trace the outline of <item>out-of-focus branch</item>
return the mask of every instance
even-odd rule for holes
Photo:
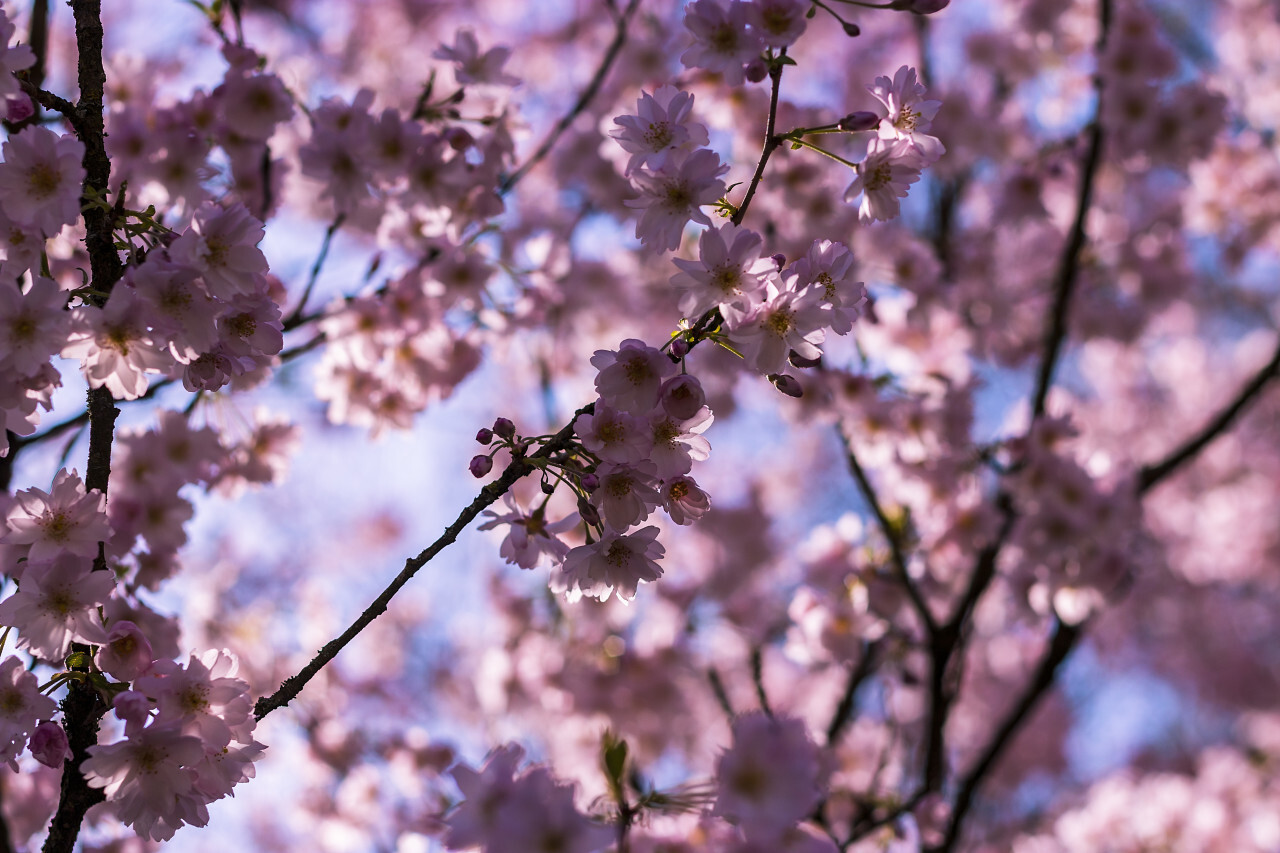
[[[1004,719],[975,764],[960,781],[951,817],[942,843],[929,853],[946,853],[955,847],[966,816],[972,804],[975,793],[996,765],[1008,746],[1027,721],[1031,713],[1055,683],[1059,668],[1077,644],[1084,631],[1083,625],[1070,625],[1055,619],[1053,632],[1050,641],[1039,662],[1034,676],[1024,689],[1017,702]]]
[[[501,194],[508,192],[548,155],[563,134],[578,116],[582,114],[597,94],[626,41],[628,26],[639,5],[639,0],[631,0],[620,16],[615,16],[615,36],[606,51],[596,72],[573,106],[556,124],[531,157],[514,172],[505,178],[498,187]]]
[[[857,691],[874,670],[878,661],[878,644],[873,642],[865,646],[863,653],[856,666],[851,669],[843,692],[826,730],[826,745],[830,747],[836,743],[853,716],[854,702]]]
[[[296,307],[283,322],[284,329],[289,330],[299,325],[304,315],[304,311],[329,253],[334,235],[346,220],[346,213],[339,213],[327,228],[320,249],[312,266],[303,292]]]
[[[1268,383],[1280,376],[1280,343],[1272,358],[1246,383],[1232,400],[1199,431],[1159,462],[1144,466],[1139,471],[1137,486],[1139,496],[1144,494],[1191,461],[1216,438],[1225,433],[1242,413],[1261,393]]]
[[[1076,214],[1060,261],[1054,286],[1054,300],[1050,315],[1050,328],[1046,337],[1044,352],[1038,371],[1032,407],[1033,419],[1044,415],[1047,397],[1061,349],[1065,341],[1071,300],[1078,275],[1080,258],[1087,236],[1085,232],[1088,214],[1091,208],[1093,190],[1104,144],[1104,135],[1101,118],[1103,93],[1100,70],[1095,75],[1095,113],[1088,132],[1088,144],[1079,179]],[[1106,42],[1109,27],[1111,0],[1101,0],[1099,8],[1099,33],[1095,54],[1100,57]]]
[[[850,440],[841,428],[840,433],[845,449],[847,462],[862,495],[876,518],[878,524],[889,545],[892,563],[899,582],[906,592],[929,637],[937,633],[938,626],[936,620],[916,585],[909,575],[907,561],[898,530],[884,512],[874,488],[857,458]]]
[[[577,416],[594,412],[594,403],[576,411],[573,420],[530,457],[518,456],[511,461],[498,479],[488,484],[431,545],[416,556],[407,560],[404,568],[346,631],[323,647],[307,665],[295,675],[287,678],[271,696],[261,698],[255,703],[254,714],[256,721],[293,700],[312,678],[375,619],[385,612],[391,600],[416,573],[440,552],[455,541],[457,537],[482,511],[502,497],[518,480],[537,469],[531,459],[544,459],[569,447],[574,435],[573,423]]]

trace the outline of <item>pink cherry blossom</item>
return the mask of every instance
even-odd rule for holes
[[[613,122],[620,127],[608,132],[630,156],[623,175],[630,176],[637,168],[646,167],[655,171],[661,170],[672,152],[692,150],[706,146],[709,137],[704,126],[689,121],[695,96],[669,85],[660,87],[652,95],[643,91],[637,103],[637,114],[615,117]]]
[[[637,172],[631,177],[641,192],[640,198],[626,201],[627,206],[642,211],[635,233],[645,246],[660,251],[678,248],[686,224],[691,221],[710,226],[711,221],[700,208],[715,202],[724,194],[726,187],[720,177],[729,169],[714,151],[699,149],[689,154],[674,152],[657,172]]]
[[[744,67],[760,55],[765,43],[760,35],[749,26],[749,3],[742,0],[696,0],[686,8],[684,23],[695,42],[679,58],[686,67],[697,67],[721,74],[731,87],[744,83]]]
[[[90,558],[97,554],[99,542],[108,539],[111,533],[105,510],[105,496],[99,491],[86,492],[83,482],[74,470],[69,472],[64,467],[55,475],[50,492],[32,488],[17,493],[15,503],[7,521],[8,531],[0,540],[9,545],[28,546],[26,556],[33,561],[44,561],[64,552]]]
[[[3,143],[3,161],[0,165],[0,191],[3,195],[5,214],[16,223],[27,225],[48,237],[57,234],[63,227],[76,221],[80,211],[80,194],[85,172],[81,164],[84,154],[84,145],[72,135],[59,135],[44,127],[29,125]]]
[[[666,549],[655,540],[660,530],[654,526],[648,526],[634,533],[626,534],[607,529],[597,542],[575,548],[566,556],[561,576],[555,579],[552,589],[565,592],[571,601],[585,596],[605,601],[614,593],[620,601],[628,602],[635,597],[639,582],[655,582],[664,572],[656,561],[663,557]]]
[[[68,650],[72,641],[95,644],[103,643],[107,637],[96,609],[111,597],[117,583],[111,571],[93,572],[91,560],[64,552],[51,561],[27,562],[23,570],[20,589],[0,603],[0,623],[17,629],[21,644],[43,659],[59,661]]]
[[[28,671],[18,656],[8,656],[0,664],[0,761],[9,765],[14,772],[18,771],[16,758],[26,746],[28,737],[38,730],[38,721],[53,716],[58,707],[53,700],[39,692],[39,682],[35,674]],[[44,744],[33,744],[33,752]]]

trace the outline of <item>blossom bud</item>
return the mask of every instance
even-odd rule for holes
[[[846,35],[850,37],[856,37],[860,35],[860,27],[854,23],[845,21],[847,22],[843,22],[843,29]]]
[[[543,493],[549,496],[555,492],[556,484],[544,478],[540,483],[540,487]]]
[[[782,270],[786,263],[786,256],[782,253],[776,253],[771,256],[771,258],[779,270]]]
[[[473,457],[469,464],[469,469],[472,475],[477,478],[483,477],[490,472],[493,466],[493,461],[490,456],[481,454]]]
[[[880,118],[875,112],[863,110],[851,113],[839,121],[838,126],[841,130],[852,132],[871,130],[879,126]]]
[[[814,367],[821,363],[821,357],[811,358],[804,357],[794,350],[790,350],[788,358],[789,362],[794,366],[798,368],[809,368]]]
[[[578,507],[579,513],[586,524],[593,526],[598,526],[601,522],[601,518],[597,509],[585,500],[579,500]]]
[[[493,431],[488,428],[481,428],[476,435],[476,441],[486,446],[492,442],[494,435]]]
[[[706,402],[705,393],[696,377],[689,375],[679,375],[666,380],[660,389],[660,402],[662,407],[670,416],[679,420],[687,420],[694,417]]]
[[[590,493],[595,491],[599,486],[599,479],[594,473],[588,473],[583,476],[580,481],[580,484],[584,491]]]
[[[942,10],[949,5],[949,0],[903,0],[896,7],[901,8],[914,13],[923,15],[932,14]]]
[[[456,151],[464,151],[474,145],[475,140],[469,132],[462,128],[451,128],[445,132],[445,136],[451,148]]]
[[[64,730],[58,723],[51,721],[46,721],[39,724],[34,730],[30,739],[30,750],[34,758],[42,764],[50,768],[59,769],[70,754],[69,742]]]
[[[683,358],[690,350],[690,344],[682,336],[673,340],[670,347],[671,355],[678,359]]]
[[[491,431],[503,439],[512,439],[515,434],[515,428],[513,422],[506,418],[500,417],[495,420]]]
[[[795,398],[799,398],[803,396],[803,389],[799,381],[790,375],[782,374],[772,374],[767,377],[780,392]]]
[[[25,93],[20,93],[7,99],[5,104],[7,121],[13,123],[21,122],[32,116],[35,111],[32,101]]]
[[[769,73],[768,66],[762,59],[757,58],[748,63],[745,69],[745,76],[747,80],[753,83],[757,83],[762,81],[767,78]]]

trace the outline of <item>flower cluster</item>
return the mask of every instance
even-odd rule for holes
[[[81,769],[91,786],[103,789],[119,818],[143,836],[158,841],[168,840],[183,823],[202,826],[208,822],[207,804],[232,794],[232,787],[253,777],[253,764],[266,748],[251,737],[256,723],[252,715],[247,683],[235,677],[238,664],[228,652],[215,650],[198,657],[192,655],[186,667],[170,661],[154,663],[146,675],[136,679],[134,689],[115,696],[115,714],[125,722],[125,740],[91,747]]]
[[[466,799],[445,820],[447,828],[442,841],[449,850],[478,848],[485,853],[523,853],[530,850],[555,850],[564,853],[589,853],[607,848],[615,838],[612,830],[585,817],[574,807],[574,787],[557,782],[545,767],[532,767],[517,775],[517,767],[524,755],[522,747],[512,744],[494,750],[479,771],[460,763],[450,771]]]

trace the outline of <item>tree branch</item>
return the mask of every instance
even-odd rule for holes
[[[1083,633],[1083,626],[1072,626],[1055,619],[1053,636],[1038,665],[1034,676],[1011,711],[1005,718],[975,764],[960,782],[954,806],[944,839],[931,853],[944,853],[953,849],[959,837],[963,822],[972,804],[975,793],[997,764],[999,759],[1040,701],[1056,681],[1058,669],[1075,647]]]
[[[1080,256],[1086,240],[1085,226],[1091,203],[1093,190],[1104,144],[1104,134],[1101,121],[1102,101],[1102,85],[1100,71],[1095,77],[1095,112],[1089,131],[1089,141],[1080,176],[1076,214],[1058,268],[1054,289],[1055,295],[1050,317],[1050,328],[1046,337],[1044,353],[1039,368],[1033,400],[1033,419],[1043,415],[1056,364],[1067,333],[1067,325],[1071,299],[1078,274]],[[1099,10],[1100,22],[1098,39],[1095,54],[1100,57],[1106,42],[1110,18],[1110,0],[1101,0]]]
[[[598,69],[573,106],[556,124],[532,156],[513,173],[499,184],[499,193],[504,194],[508,192],[548,155],[563,134],[578,116],[582,114],[598,92],[625,42],[630,21],[639,5],[639,0],[630,0],[622,15],[616,18],[615,36],[605,53]]]
[[[431,545],[416,556],[407,560],[404,568],[346,631],[323,647],[307,665],[295,675],[287,678],[271,696],[261,698],[255,703],[254,716],[259,721],[274,710],[286,705],[296,697],[307,683],[349,643],[386,610],[392,598],[421,568],[454,541],[466,526],[510,489],[518,480],[537,469],[530,459],[543,459],[569,447],[574,437],[573,421],[580,415],[594,411],[594,403],[576,411],[574,418],[531,457],[517,457],[511,461],[498,479],[488,484]]]
[[[1270,361],[1253,376],[1229,403],[1198,432],[1159,462],[1144,466],[1139,471],[1137,487],[1138,495],[1143,495],[1193,459],[1216,438],[1227,431],[1237,418],[1261,393],[1268,383],[1280,375],[1280,343]]]

